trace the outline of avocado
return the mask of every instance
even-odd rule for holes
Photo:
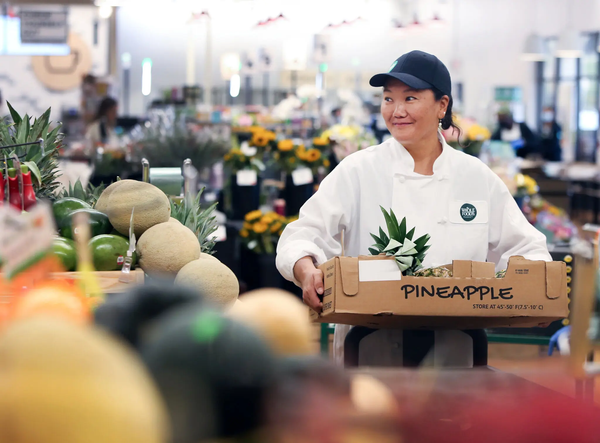
[[[58,227],[60,228],[64,225],[65,220],[73,211],[81,209],[91,209],[90,205],[84,201],[76,198],[70,197],[65,197],[54,202],[52,207],[55,220]]]
[[[96,236],[90,240],[89,245],[92,256],[94,267],[97,271],[112,271],[122,269],[129,247],[129,241],[121,236],[105,234]],[[137,263],[137,257],[134,251],[133,258],[132,267]]]
[[[61,237],[59,237],[54,239],[52,246],[52,252],[56,257],[60,259],[66,271],[73,271],[76,269],[77,261],[77,256],[76,249],[74,241]]]
[[[112,231],[112,227],[107,216],[100,212],[93,209],[79,209],[70,213],[63,221],[62,225],[59,225],[60,235],[69,239],[73,239],[73,218],[77,213],[86,212],[89,216],[89,220],[91,235],[93,237],[104,234],[107,234]]]

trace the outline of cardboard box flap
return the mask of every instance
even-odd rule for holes
[[[491,262],[479,262],[467,260],[454,260],[452,267],[453,277],[462,278],[495,278],[495,264]]]
[[[549,299],[556,299],[566,292],[566,264],[563,262],[554,261],[546,263],[546,294]]]
[[[358,293],[359,277],[359,268],[358,259],[353,257],[339,257],[339,261],[341,270],[342,289],[345,295],[350,296],[354,296]]]

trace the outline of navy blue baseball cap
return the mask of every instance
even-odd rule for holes
[[[370,85],[374,87],[382,87],[390,77],[398,80],[415,89],[437,89],[446,95],[451,96],[452,89],[450,73],[444,64],[435,56],[422,51],[414,50],[399,57],[392,65],[389,72],[375,75],[370,80]]]

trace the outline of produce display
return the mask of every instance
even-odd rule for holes
[[[296,297],[285,291],[277,289],[261,289],[244,294],[243,301],[235,304],[229,312],[229,316],[252,328],[262,337],[266,340],[275,354],[282,356],[309,355],[314,353],[313,328],[309,319],[307,307]],[[283,329],[281,325],[287,325]]]

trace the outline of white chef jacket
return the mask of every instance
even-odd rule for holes
[[[286,226],[278,243],[276,262],[278,270],[287,279],[300,285],[294,278],[293,267],[300,258],[311,255],[317,266],[342,253],[341,232],[344,231],[344,256],[369,255],[368,249],[374,242],[370,235],[386,225],[380,206],[387,210],[392,209],[399,220],[406,216],[408,230],[415,226],[414,239],[429,233],[431,237],[430,246],[423,263],[424,268],[448,264],[455,260],[491,261],[497,263],[496,270],[506,269],[509,256],[520,255],[532,260],[552,261],[544,236],[527,221],[508,189],[499,177],[477,158],[456,150],[447,144],[440,133],[439,138],[444,149],[433,165],[433,175],[427,176],[414,172],[414,160],[410,154],[399,142],[392,138],[379,145],[370,147],[346,157],[322,182],[318,190],[301,208],[298,220]],[[338,325],[334,339],[334,356],[338,362],[342,357],[343,340],[349,328]]]

